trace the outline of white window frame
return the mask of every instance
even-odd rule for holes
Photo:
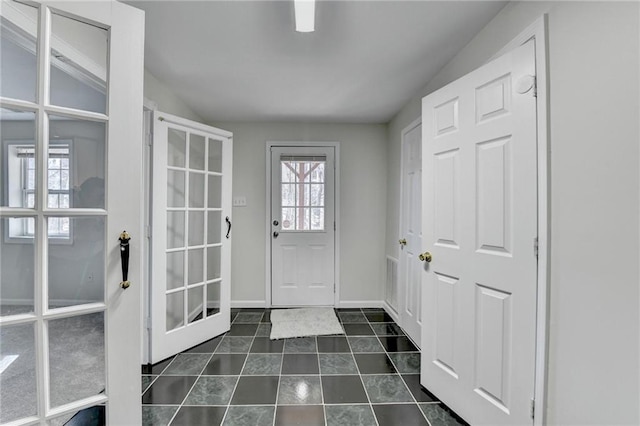
[[[8,140],[4,141],[4,148],[2,165],[3,173],[3,180],[7,183],[4,196],[7,201],[14,200],[18,196],[20,200],[20,208],[29,209],[26,206],[26,194],[28,190],[26,186],[27,173],[24,167],[24,159],[18,157],[17,152],[11,152],[22,147],[31,148],[36,152],[36,147],[32,139],[26,139],[22,140]],[[18,218],[9,222],[9,226],[5,227],[4,232],[4,241],[7,243],[30,243],[34,238],[34,234],[29,234],[26,223],[29,218]],[[70,200],[70,207],[73,207],[73,201],[74,189],[72,184],[74,180],[73,139],[50,140],[49,147],[51,148],[57,145],[67,145],[69,152],[69,189],[65,191],[56,190],[52,193],[61,194],[68,193]],[[68,234],[48,234],[49,243],[60,244],[71,244],[73,241],[73,230],[72,221],[70,221]],[[21,183],[17,186],[13,186],[8,183],[18,178]],[[18,188],[19,193],[12,194],[10,188]],[[51,190],[47,190],[47,197]],[[35,194],[35,187],[33,191]]]

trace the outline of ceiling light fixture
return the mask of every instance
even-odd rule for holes
[[[296,31],[301,32],[313,32],[315,29],[315,0],[294,0],[295,20],[296,27]]]

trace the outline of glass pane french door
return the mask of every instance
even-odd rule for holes
[[[107,2],[88,9],[78,4],[50,2],[25,3],[3,0],[0,9],[0,298],[0,423],[62,425],[82,412],[103,423],[123,416],[110,414],[112,390],[120,395],[118,379],[108,375],[110,334],[124,330],[110,325],[112,310],[109,302],[124,291],[111,285],[115,279],[119,285],[118,265],[111,266],[115,227],[131,216],[110,207],[122,203],[124,194],[136,194],[135,184],[119,194],[110,194],[108,188],[114,187],[117,179],[131,179],[132,174],[126,170],[120,176],[109,168],[111,158],[126,150],[132,139],[119,137],[121,132],[140,132],[134,120],[127,122],[121,118],[135,108],[141,109],[141,101],[127,103],[121,95],[110,92],[112,85],[122,84],[123,76],[118,68],[130,64],[122,60],[121,23],[116,15],[131,8],[111,5]],[[137,21],[138,28],[129,28],[128,35],[142,44],[143,22]],[[140,320],[121,308],[120,312],[130,320],[129,326],[139,328]],[[128,169],[140,156],[133,154],[119,165]],[[131,223],[130,231],[139,239],[140,223]],[[132,78],[129,87],[142,89],[142,79]],[[120,303],[121,307],[140,300],[132,290],[132,300]],[[136,345],[130,354],[135,357],[140,351]],[[132,51],[142,54],[133,41]]]
[[[152,188],[153,210],[151,300],[152,327],[151,360],[156,362],[227,331],[230,323],[230,250],[231,224],[231,134],[223,131],[166,114],[157,112],[154,117],[153,170]]]

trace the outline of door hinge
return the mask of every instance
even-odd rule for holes
[[[534,76],[533,91],[532,89],[533,95],[536,99],[537,97],[537,78],[538,77]]]
[[[535,399],[532,398],[530,401],[530,416],[533,420],[535,416]]]
[[[534,255],[537,259],[538,258],[539,252],[539,242],[538,237],[535,237],[534,240]]]
[[[152,132],[148,131],[150,132],[146,132],[145,137],[145,141],[147,146],[152,146],[153,139],[152,135],[153,136]]]
[[[333,230],[336,231],[336,222],[334,222],[333,225]]]
[[[336,291],[336,285],[334,282],[334,288],[333,286],[334,293],[335,295]]]
[[[151,228],[150,226],[146,226],[145,235],[146,233],[146,238],[151,239]]]
[[[149,317],[145,317],[144,321],[145,325],[145,327],[147,330],[151,330],[151,318]]]

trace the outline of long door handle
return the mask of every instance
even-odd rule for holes
[[[121,288],[125,289],[129,288],[130,284],[128,280],[129,258],[129,252],[130,254],[129,246],[129,242],[131,238],[126,230],[121,233],[119,238],[120,244],[121,264],[122,270],[123,280],[120,284]]]
[[[225,219],[226,222],[228,227],[226,235],[226,238],[229,239],[232,225],[231,221],[228,216]]]

